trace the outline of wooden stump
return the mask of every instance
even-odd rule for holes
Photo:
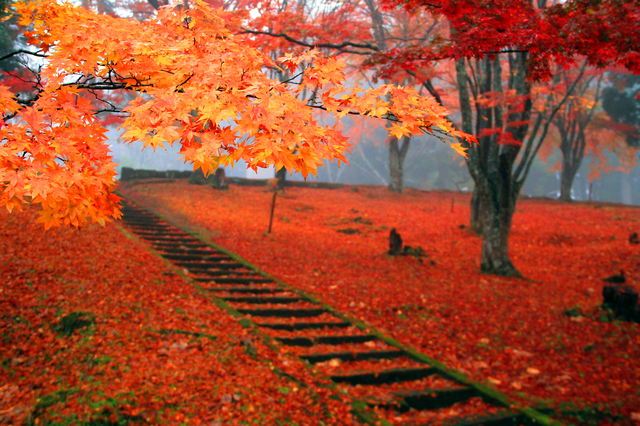
[[[224,168],[218,168],[215,175],[216,179],[216,185],[217,189],[221,190],[225,190],[228,189],[228,180],[227,180]]]
[[[390,244],[389,254],[398,256],[403,254],[402,249],[403,242],[401,237],[399,233],[397,233],[395,228],[391,229],[389,238]]]
[[[608,285],[603,288],[603,307],[612,310],[615,318],[627,321],[633,321],[640,322],[640,307],[638,304],[638,293],[633,287],[618,285]]]

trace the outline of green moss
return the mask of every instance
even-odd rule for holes
[[[70,336],[76,331],[77,331],[89,328],[95,325],[95,314],[84,312],[77,311],[79,312],[73,312],[62,317],[60,321],[54,328],[55,331],[64,336]]]

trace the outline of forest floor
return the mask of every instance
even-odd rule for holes
[[[379,187],[351,187],[331,190],[291,188],[277,198],[272,234],[266,235],[272,193],[265,188],[235,187],[223,192],[181,181],[157,183],[121,184],[123,194],[236,253],[275,276],[364,321],[475,379],[486,383],[517,400],[533,404],[571,402],[581,405],[602,404],[613,418],[599,424],[635,425],[640,405],[640,325],[611,320],[600,308],[603,278],[624,270],[629,284],[638,288],[640,273],[640,246],[628,243],[629,234],[640,231],[640,208],[591,204],[566,204],[545,200],[519,200],[511,241],[511,258],[527,280],[492,277],[478,272],[481,239],[467,228],[469,195],[411,190],[399,196]],[[45,232],[36,220],[37,208],[25,208],[24,212],[0,213],[0,424],[63,425],[186,424],[345,425],[353,422],[342,393],[322,387],[301,362],[270,349],[181,277],[179,271],[113,223],[80,229],[55,228]],[[391,257],[387,253],[389,229],[396,228],[406,244],[424,249],[426,257]],[[291,381],[290,373],[303,382]]]
[[[637,287],[640,282],[640,245],[629,243],[629,234],[640,231],[640,209],[633,207],[576,203],[569,204],[548,200],[519,200],[514,218],[510,244],[511,259],[526,279],[504,278],[483,274],[478,270],[482,239],[468,229],[470,195],[447,192],[426,192],[410,189],[404,194],[389,193],[385,188],[357,186],[334,189],[289,188],[277,197],[273,230],[267,234],[272,193],[263,187],[231,187],[227,192],[179,181],[174,182],[122,184],[122,194],[164,215],[168,219],[237,254],[290,285],[303,290],[460,371],[520,401],[600,405],[619,417],[613,424],[634,424],[640,416],[640,325],[613,320],[601,309],[603,278],[625,271],[628,285]],[[389,232],[393,227],[401,234],[405,244],[424,250],[424,258],[388,256]]]
[[[0,425],[80,425],[107,426],[142,424],[227,426],[233,424],[280,425],[344,425],[352,422],[349,406],[340,401],[343,396],[320,386],[301,362],[282,357],[253,336],[234,319],[195,290],[193,284],[176,273],[175,267],[151,253],[147,246],[110,222],[105,228],[95,225],[78,230],[68,227],[54,228],[45,232],[42,224],[36,222],[38,208],[25,206],[24,212],[0,210]],[[312,386],[306,388],[286,375],[295,372],[295,377]]]

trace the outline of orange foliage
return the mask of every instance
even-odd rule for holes
[[[140,141],[154,149],[179,141],[183,158],[207,174],[243,159],[254,169],[271,165],[307,175],[315,172],[324,159],[343,161],[351,145],[336,127],[338,120],[350,113],[393,120],[391,131],[394,135],[409,135],[425,131],[474,140],[456,129],[445,119],[449,112],[431,98],[422,97],[413,89],[387,85],[368,90],[347,88],[341,61],[320,56],[316,50],[280,58],[279,63],[301,78],[301,84],[286,84],[268,77],[266,69],[279,69],[276,63],[255,48],[247,38],[234,36],[223,18],[202,1],[191,9],[165,7],[153,19],[143,22],[100,15],[73,5],[44,1],[17,4],[21,25],[32,25],[33,29],[25,33],[29,43],[48,55],[48,63],[42,72],[43,90],[32,106],[22,108],[12,98],[12,93],[5,89],[0,90],[1,112],[20,119],[0,123],[0,138],[3,142],[0,152],[0,204],[11,210],[20,207],[25,200],[42,205],[41,221],[46,228],[63,223],[79,226],[91,219],[102,224],[111,217],[119,217],[118,197],[113,194],[115,170],[106,146],[104,125],[94,118],[94,106],[81,90],[88,83],[101,80],[106,87],[136,91],[140,95],[123,110],[130,114],[122,126],[127,130],[123,137],[128,142]],[[320,126],[312,115],[314,108],[326,109],[338,119],[333,126]],[[464,155],[459,143],[451,141],[452,148]],[[300,99],[305,93],[312,93],[312,99]]]

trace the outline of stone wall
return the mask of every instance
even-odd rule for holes
[[[176,171],[174,170],[162,171],[139,169],[135,169],[127,167],[122,167],[120,175],[120,181],[126,181],[140,179],[150,179],[154,178],[167,179],[189,179],[190,183],[199,184],[207,184],[215,187],[216,178],[212,173],[206,180],[200,169],[195,172],[187,171]],[[301,187],[331,189],[342,188],[346,185],[337,183],[296,181],[286,180],[285,187]],[[225,177],[229,185],[248,186],[268,186],[268,179],[252,179],[233,177]]]

